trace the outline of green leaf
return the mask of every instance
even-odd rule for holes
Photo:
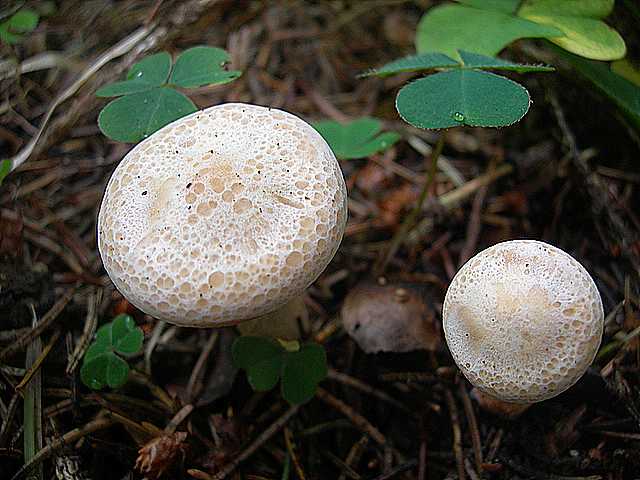
[[[244,369],[246,371],[248,380],[253,389],[257,391],[266,391],[271,389],[277,384],[282,370],[285,352],[284,348],[273,339],[263,337],[247,336],[236,338],[232,348],[232,359],[235,367]]]
[[[5,23],[0,24],[0,39],[3,43],[10,44],[15,44],[20,42],[23,37],[9,32],[8,27],[8,22],[3,22]]]
[[[12,167],[12,161],[9,159],[3,159],[0,163],[0,186],[6,177],[11,171]]]
[[[553,16],[578,16],[602,19],[609,15],[612,11],[616,0],[527,0],[523,2],[519,13],[526,11],[537,14]]]
[[[599,19],[609,14],[613,6],[613,0],[565,0],[561,2],[554,0],[531,0],[524,3],[518,12],[519,16],[537,23],[554,27],[562,31],[564,35],[560,37],[549,38],[549,40],[568,51],[587,58],[599,60],[612,60],[624,57],[626,50],[626,44],[619,33]]]
[[[460,57],[465,67],[470,68],[482,69],[516,71],[520,73],[529,72],[547,72],[556,70],[553,67],[544,65],[530,65],[514,63],[495,57],[491,57],[475,53],[459,50]]]
[[[612,71],[607,63],[589,60],[580,57],[563,51],[557,48],[556,51],[561,57],[565,59],[583,76],[589,80],[599,89],[609,97],[627,116],[635,125],[636,129],[640,129],[640,87]]]
[[[314,126],[319,133],[323,136],[334,152],[337,157],[341,159],[354,159],[367,157],[375,153],[386,150],[399,140],[400,136],[394,132],[386,132],[378,135],[382,127],[382,123],[379,120],[367,117],[364,117],[345,124],[332,121],[317,122]]]
[[[610,66],[612,72],[622,77],[640,87],[640,70],[635,66],[627,59],[623,59],[612,62]]]
[[[226,51],[219,48],[204,46],[196,46],[184,51],[177,59],[169,81],[170,84],[174,84],[186,88],[192,88],[210,84],[221,84],[230,82],[239,77],[242,72],[238,71],[228,71],[223,68],[225,64],[229,62],[229,56]]]
[[[161,52],[147,57],[133,65],[127,76],[127,80],[115,82],[102,87],[96,91],[96,96],[103,97],[119,96],[146,91],[165,84],[171,70],[171,56],[166,52]]]
[[[374,75],[382,77],[405,72],[432,70],[437,68],[452,67],[460,66],[459,62],[441,53],[422,53],[424,54],[413,55],[396,60],[385,65],[377,69],[373,69],[361,75],[368,76]]]
[[[93,342],[89,347],[85,353],[83,359],[84,364],[89,361],[95,357],[104,353],[108,353],[111,351],[109,345]]]
[[[152,134],[164,126],[197,110],[194,104],[184,95],[170,88],[164,87],[159,87],[148,91],[135,93],[118,98],[107,105],[99,114],[98,123],[102,133],[114,140],[125,142],[135,143]]]
[[[529,109],[530,97],[526,89],[517,83],[503,77],[491,73],[475,70],[454,70],[435,74],[408,84],[399,91],[396,101],[396,108],[403,119],[417,128],[438,129],[463,125],[487,127],[500,127],[510,125],[520,120]]]
[[[328,370],[325,351],[323,347],[317,344],[307,344],[302,346],[300,350],[296,352],[290,352],[287,354],[282,376],[281,390],[283,398],[293,405],[305,403],[310,400],[315,394],[319,382],[326,378]]]
[[[517,10],[520,0],[456,0],[460,3],[464,4],[468,6],[474,7],[486,10],[493,10],[502,12],[507,13],[513,13]]]
[[[144,338],[144,333],[136,324],[131,316],[124,314],[120,314],[113,319],[112,324],[112,343],[115,351],[123,355],[132,355],[137,353],[141,350]]]
[[[431,9],[423,16],[419,23],[416,37],[417,52],[441,52],[453,58],[458,58],[458,49],[490,56],[494,56],[510,43],[521,38],[531,38],[550,37],[563,35],[562,31],[550,26],[538,24],[500,11],[488,10],[453,4],[445,4]]]
[[[22,9],[14,14],[8,21],[8,29],[14,33],[25,33],[33,31],[37,26],[39,19],[39,15],[35,11],[27,9]]]
[[[148,56],[133,65],[127,76],[127,80],[135,80],[147,82],[149,84],[157,86],[163,85],[166,82],[171,70],[171,56],[166,52],[159,52],[159,53]]]
[[[112,352],[106,352],[94,356],[83,363],[80,373],[81,378],[84,384],[91,388],[96,390],[108,386],[112,388],[118,388],[126,383],[129,371],[129,367],[126,362]]]
[[[97,97],[109,97],[118,96],[141,92],[156,88],[155,86],[145,81],[137,80],[125,80],[112,83],[99,88],[95,93]]]

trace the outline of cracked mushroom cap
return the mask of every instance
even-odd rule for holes
[[[572,386],[584,373],[593,360],[601,341],[604,316],[602,302],[594,281],[582,265],[564,251],[543,242],[527,240],[514,240],[497,244],[477,254],[462,267],[452,281],[447,292],[443,308],[443,327],[447,343],[457,365],[470,382],[485,393],[504,401],[531,403],[554,397]]]
[[[106,271],[120,292],[139,309],[159,319],[180,325],[202,327],[218,326],[252,318],[274,311],[301,293],[320,275],[334,255],[342,238],[346,221],[346,187],[338,162],[326,142],[308,123],[284,111],[247,104],[228,103],[194,113],[163,128],[133,148],[118,166],[108,184],[98,218],[98,246]]]

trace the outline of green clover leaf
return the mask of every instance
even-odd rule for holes
[[[420,79],[408,84],[399,91],[396,101],[396,108],[405,121],[419,128],[432,129],[448,128],[463,125],[489,127],[499,127],[511,125],[521,119],[529,109],[530,97],[526,89],[517,83],[503,77],[487,72],[472,69],[468,70],[461,69],[442,72]]]
[[[129,371],[129,365],[119,355],[129,356],[141,351],[144,335],[141,329],[137,327],[132,317],[126,314],[122,314],[117,316],[110,322],[102,326],[96,333],[96,337],[85,353],[80,374],[83,383],[93,389],[100,389],[105,387],[118,388],[126,382]]]
[[[296,342],[280,342],[271,338],[251,336],[244,336],[236,339],[232,348],[232,358],[234,366],[245,370],[250,384],[255,391],[266,391],[272,389],[281,379],[281,393],[284,399],[292,404],[301,404],[310,400],[315,394],[318,383],[326,377],[327,373],[326,355],[324,350],[319,344],[306,344],[301,346]]]
[[[229,61],[229,56],[227,52],[220,48],[201,46],[197,46],[186,50],[177,58],[169,83],[185,88],[194,88],[209,84],[223,84],[233,81],[241,75],[242,71],[228,71],[223,68]]]
[[[125,80],[106,85],[97,90],[96,95],[100,97],[119,97],[108,104],[99,114],[98,124],[103,134],[116,141],[135,143],[147,137],[166,125],[197,110],[197,106],[188,98],[174,87],[192,88],[204,85],[228,83],[241,75],[241,71],[227,71],[223,68],[229,59],[227,52],[218,48],[203,46],[197,46],[184,51],[177,59],[172,69],[171,56],[165,51],[150,56],[133,65]]]
[[[385,150],[389,148],[400,139],[400,135],[394,132],[381,132],[382,124],[379,120],[367,117],[363,117],[348,123],[343,124],[333,121],[324,121],[314,124],[314,128],[322,135],[339,159],[352,159],[363,158]]]
[[[33,31],[37,26],[40,17],[38,13],[29,9],[21,9],[14,14],[7,20],[1,23],[0,24],[0,40],[8,44],[15,44],[20,42],[26,33]]]

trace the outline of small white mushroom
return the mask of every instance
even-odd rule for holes
[[[470,382],[483,392],[500,400],[523,403],[532,403],[554,397],[572,386],[584,373],[593,360],[601,341],[604,316],[602,302],[594,281],[584,267],[564,251],[543,242],[526,240],[515,240],[497,244],[481,252],[468,261],[455,276],[447,292],[443,308],[443,326],[447,343],[457,365]]]
[[[288,112],[247,104],[231,103],[208,108],[185,117],[161,129],[131,150],[116,169],[108,184],[98,217],[98,246],[106,271],[120,292],[139,309],[157,318],[179,325],[202,327],[219,326],[257,317],[274,311],[302,293],[321,273],[335,254],[342,237],[346,221],[346,188],[338,162],[326,142],[309,124]]]

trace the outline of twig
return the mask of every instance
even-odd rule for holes
[[[482,475],[482,445],[477,420],[474,411],[472,403],[464,384],[460,382],[459,387],[460,395],[461,395],[471,437],[476,469],[478,477]]]
[[[92,290],[87,297],[87,311],[83,332],[74,350],[68,359],[68,363],[66,369],[66,374],[69,375],[73,374],[80,360],[83,356],[89,346],[97,327],[97,322],[98,318],[97,311],[97,307],[100,303],[102,298],[102,290],[94,291]]]
[[[218,473],[213,476],[199,470],[191,469],[187,471],[192,477],[207,480],[222,480],[235,470],[240,464],[252,455],[267,441],[281,429],[285,426],[288,421],[298,412],[300,406],[293,406],[266,429],[245,449],[241,452],[228,464],[221,469]]]
[[[400,402],[384,392],[368,385],[360,380],[333,369],[329,369],[328,378],[336,381],[365,393],[376,397],[392,405],[393,405],[406,412],[411,412],[411,410]]]
[[[174,433],[176,429],[194,410],[194,405],[188,404],[181,408],[174,416],[167,425],[164,430],[164,434],[170,434]]]
[[[15,390],[20,392],[22,390],[26,387],[33,376],[40,368],[43,362],[46,358],[57,341],[60,338],[61,332],[60,330],[56,330],[46,346],[32,364],[26,372],[22,379],[18,385],[16,385]]]
[[[365,418],[341,400],[335,397],[325,390],[319,387],[317,393],[318,398],[337,410],[344,415],[358,428],[369,435],[377,443],[382,446],[386,445],[386,439],[382,433]]]
[[[58,316],[73,297],[77,287],[73,287],[64,294],[42,318],[37,325],[26,334],[21,337],[12,344],[4,348],[0,353],[0,362],[19,351],[31,342],[35,338],[42,334],[47,328],[49,328]]]
[[[306,476],[298,458],[295,451],[295,446],[293,440],[293,435],[290,429],[285,426],[283,432],[284,434],[285,444],[299,480],[306,480]]]
[[[204,367],[215,345],[218,335],[218,330],[213,329],[205,346],[201,352],[190,376],[186,391],[186,397],[189,402],[193,402],[195,398],[194,397],[201,391],[201,385],[198,385],[198,389],[196,391],[196,386],[202,376]]]
[[[350,449],[344,462],[345,468],[352,469],[353,465],[359,462],[363,452],[369,442],[369,438],[367,435],[363,435]],[[345,480],[346,475],[348,470],[345,469],[340,475],[339,480]]]
[[[99,430],[105,429],[114,424],[114,420],[110,418],[99,418],[89,422],[83,426],[75,429],[65,434],[60,438],[55,440],[37,453],[30,463],[23,466],[10,480],[17,480],[30,471],[34,467],[51,456],[57,450],[61,449],[66,445],[71,444],[89,434]]]
[[[152,31],[152,26],[147,26],[137,30],[101,55],[91,66],[80,75],[80,77],[61,93],[58,96],[49,107],[41,123],[37,133],[33,136],[26,146],[15,156],[10,159],[12,163],[11,170],[12,172],[29,158],[42,134],[50,118],[57,107],[76,93],[83,84],[108,62],[125,54],[146,37]]]
[[[461,429],[459,419],[458,410],[452,392],[447,388],[445,391],[445,397],[449,411],[451,420],[453,435],[453,448],[457,466],[459,480],[465,480],[464,456],[463,454]]]
[[[399,474],[414,468],[418,465],[418,459],[412,459],[394,468],[388,472],[383,474],[379,476],[374,477],[370,480],[389,480]]]

